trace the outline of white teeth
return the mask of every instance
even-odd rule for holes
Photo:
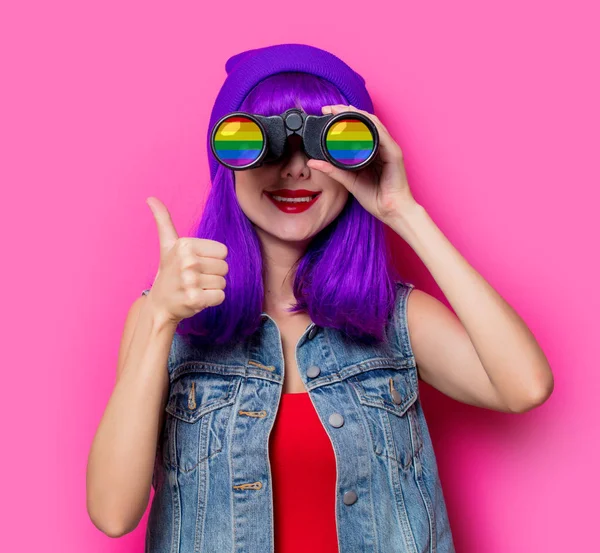
[[[313,198],[313,196],[298,198],[287,198],[274,195],[272,195],[273,198],[278,201],[291,203],[295,203],[310,202]]]

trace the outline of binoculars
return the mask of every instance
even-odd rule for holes
[[[210,143],[213,154],[219,163],[234,170],[245,170],[259,167],[266,163],[277,163],[288,151],[287,136],[298,135],[302,137],[303,150],[309,158],[326,161],[341,169],[357,171],[369,165],[376,156],[379,145],[379,135],[375,124],[366,116],[358,112],[346,112],[320,116],[308,115],[298,108],[291,108],[281,115],[265,116],[238,111],[229,113],[218,120],[212,129]]]

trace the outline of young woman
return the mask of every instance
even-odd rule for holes
[[[87,509],[94,524],[109,536],[120,536],[136,528],[147,507],[151,486],[155,490],[146,533],[146,553],[267,553],[454,552],[454,546],[432,444],[418,394],[418,378],[459,401],[504,412],[523,412],[546,401],[553,388],[553,375],[537,342],[518,315],[447,240],[409,190],[401,149],[375,114],[362,77],[331,53],[305,45],[285,44],[244,52],[227,60],[227,78],[213,109],[208,137],[212,187],[195,236],[180,238],[165,206],[156,197],[147,199],[158,228],[161,262],[153,282],[131,306],[122,337],[115,386],[91,448],[87,477]],[[237,111],[266,116],[282,115],[292,107],[312,116],[361,113],[376,126],[380,141],[376,161],[356,172],[309,156],[301,135],[292,133],[280,158],[250,169],[234,170],[218,162],[209,144],[213,125],[226,114]],[[399,278],[392,265],[384,230],[386,225],[408,242],[430,271],[458,317],[436,299]]]

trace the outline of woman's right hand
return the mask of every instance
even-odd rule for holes
[[[228,251],[225,245],[217,241],[192,237],[179,237],[166,206],[155,197],[149,197],[146,201],[152,211],[158,230],[160,250],[160,260],[158,270],[148,296],[157,312],[171,322],[176,324],[183,319],[188,318],[208,307],[221,304],[225,298],[224,289],[226,285],[225,276],[228,271],[228,265],[225,260]]]

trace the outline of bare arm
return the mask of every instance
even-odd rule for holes
[[[388,224],[411,246],[429,270],[452,307],[456,315],[441,302],[424,292],[413,290],[409,297],[407,314],[417,365],[422,379],[442,392],[462,402],[506,412],[521,413],[540,405],[548,399],[554,388],[553,374],[543,350],[526,324],[516,312],[488,282],[473,268],[444,235],[421,205],[413,203],[402,214],[388,220]]]
[[[88,460],[86,480],[87,511],[95,526],[110,537],[118,537],[135,529],[146,509],[150,494],[157,444],[164,421],[164,411],[169,385],[167,362],[176,327],[174,323],[158,316],[149,296],[140,296],[133,303],[127,316],[119,351],[116,383],[93,440]]]

